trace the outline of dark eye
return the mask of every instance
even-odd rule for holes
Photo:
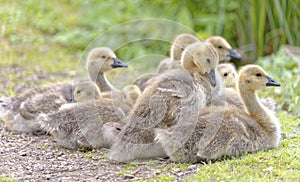
[[[228,75],[228,73],[224,73],[224,76],[227,77]]]
[[[208,58],[206,58],[206,60],[209,64],[210,63],[210,59]]]
[[[263,75],[261,73],[257,73],[256,75],[257,77],[261,77]]]
[[[106,59],[106,56],[104,55],[101,56],[102,59]]]
[[[79,90],[78,89],[76,93],[79,94],[82,92]]]
[[[218,46],[219,50],[220,49],[224,48],[222,46]]]

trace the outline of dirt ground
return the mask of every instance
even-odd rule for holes
[[[0,176],[12,176],[15,180],[36,181],[112,181],[146,179],[152,178],[159,175],[168,176],[174,176],[174,180],[180,180],[189,175],[193,174],[199,165],[193,164],[189,165],[187,170],[181,171],[180,168],[165,168],[171,162],[166,159],[162,159],[147,161],[137,161],[129,165],[117,163],[108,160],[105,156],[107,150],[103,149],[83,152],[79,151],[73,151],[67,150],[58,146],[51,136],[46,135],[42,136],[24,135],[15,135],[10,132],[6,131],[3,122],[0,126],[2,130],[0,136]]]
[[[178,182],[194,173],[198,167],[198,164],[190,164],[183,170],[175,164],[166,159],[138,161],[128,164],[115,163],[108,160],[106,156],[107,150],[79,151],[71,151],[58,146],[51,136],[47,135],[41,136],[37,136],[22,134],[17,135],[10,132],[5,129],[4,123],[0,120],[0,177],[6,176],[11,177],[16,180],[33,181],[118,181],[144,179],[173,179]],[[38,71],[33,75],[27,76],[23,74],[25,70],[23,70],[16,66],[1,66],[0,73],[1,90],[6,89],[13,80],[3,75],[4,73],[13,74],[18,78],[14,80],[13,89],[18,93],[25,89],[38,85],[39,81],[44,80],[54,80],[59,77],[64,77],[64,75],[52,75],[50,76]],[[24,80],[31,80],[31,82],[24,82]]]

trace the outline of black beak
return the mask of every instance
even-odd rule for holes
[[[122,67],[128,67],[128,65],[124,62],[121,60],[117,58],[112,58],[113,60],[113,64],[111,65],[113,68]]]
[[[236,59],[241,59],[241,55],[235,50],[233,49],[229,49],[230,57]]]
[[[72,98],[68,100],[68,103],[76,103],[76,100]]]
[[[272,77],[267,76],[268,82],[267,81],[266,86],[279,86],[277,87],[281,86],[280,83],[277,82],[271,78]]]
[[[216,85],[216,81],[215,72],[213,68],[210,72],[211,73],[207,73],[206,71],[205,75],[209,80],[212,86],[215,87]]]

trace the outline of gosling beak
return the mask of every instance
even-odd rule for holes
[[[210,72],[211,73],[206,72],[205,75],[209,80],[211,85],[214,87],[216,86],[216,82],[215,71],[213,68]]]
[[[68,100],[68,103],[76,103],[76,100],[73,98],[72,98]]]
[[[267,81],[266,86],[279,86],[277,87],[281,86],[280,83],[277,82],[271,78],[272,77],[267,76],[268,82]]]
[[[230,57],[236,59],[241,59],[241,55],[235,50],[233,49],[229,49]]]
[[[124,62],[118,58],[112,58],[113,60],[113,64],[111,65],[113,68],[122,67],[128,67],[128,65]]]

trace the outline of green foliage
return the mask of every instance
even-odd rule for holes
[[[244,62],[255,62],[256,58],[259,57],[276,52],[282,44],[300,45],[300,38],[298,32],[300,27],[299,23],[300,13],[300,0],[294,0],[289,1],[285,0],[256,0],[234,1],[219,0],[203,1],[200,2],[196,0],[188,1],[183,1],[169,0],[167,6],[174,11],[165,12],[165,17],[188,26],[197,32],[197,33],[201,38],[205,38],[210,35],[215,34],[222,35],[235,47],[239,47],[241,52],[244,54]],[[157,0],[157,1],[149,6],[160,9],[167,4],[163,1]],[[154,6],[159,5],[159,7]]]
[[[1,176],[0,177],[0,181],[5,182],[14,182],[15,181],[13,177]]]
[[[259,57],[277,50],[281,44],[300,45],[300,39],[298,31],[300,27],[299,21],[300,15],[300,0],[262,0],[230,1],[220,0],[200,1],[196,0],[188,1],[167,0],[169,1],[154,0],[97,1],[93,0],[79,1],[48,1],[28,0],[26,1],[1,1],[0,11],[1,33],[1,49],[7,53],[0,56],[7,63],[30,64],[37,63],[50,72],[67,68],[74,68],[74,63],[78,61],[82,52],[92,40],[105,31],[118,24],[136,19],[149,18],[165,18],[180,23],[192,29],[202,38],[215,34],[223,35],[235,47],[239,47],[241,52],[245,55],[244,60],[248,62],[253,62]],[[123,49],[117,52],[121,55],[126,55],[126,60],[138,57],[142,51],[147,53],[153,50],[158,50],[155,44],[144,46],[132,46],[130,50]],[[163,48],[165,55],[169,46],[164,44]],[[118,37],[110,36],[110,41],[116,41]],[[68,65],[61,66],[60,61],[65,61]],[[158,28],[149,26],[149,32]],[[24,56],[16,56],[15,51],[20,55]],[[132,27],[133,31],[138,27]],[[42,64],[39,60],[45,60]],[[172,32],[168,30],[165,34]]]
[[[65,13],[76,15],[76,10],[72,9],[68,3],[63,3],[59,2],[53,3],[46,1],[36,1],[30,0],[28,1],[1,1],[0,12],[1,32],[0,34],[1,40],[0,44],[1,50],[5,54],[0,54],[1,64],[17,64],[27,69],[27,72],[33,72],[37,69],[41,69],[47,72],[53,73],[56,72],[62,72],[72,68],[74,69],[78,60],[78,55],[74,54],[74,51],[78,50],[75,45],[69,47],[63,48],[63,45],[59,45],[59,42],[55,42],[55,37],[62,32],[67,32],[76,26],[70,27],[75,22],[69,20],[71,16],[61,16]],[[86,44],[91,40],[87,40],[83,43]],[[53,9],[52,6],[57,6],[57,9]]]
[[[250,11],[251,27],[252,36],[256,42],[256,51],[257,51],[256,55],[260,56],[263,55],[264,37],[264,33],[266,18],[266,9],[267,1],[265,0],[260,1],[254,0],[255,1],[250,1],[250,5],[251,9]]]
[[[300,63],[300,59],[296,57],[289,56],[285,53],[283,49],[276,53],[267,57],[259,59],[257,63],[263,67],[267,71],[270,76],[276,80],[281,83],[281,87],[273,89],[265,89],[261,95],[266,96],[271,96],[276,100],[277,104],[277,110],[285,110],[294,114],[300,116],[300,78],[299,76],[300,72],[300,68],[298,64]]]

